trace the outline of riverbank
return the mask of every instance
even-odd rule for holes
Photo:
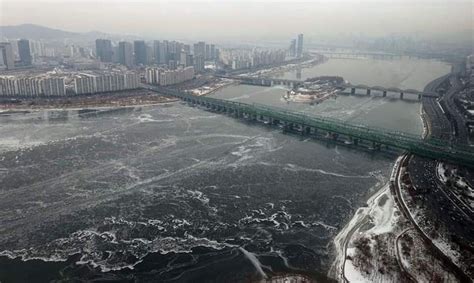
[[[190,92],[194,95],[198,96],[202,96],[209,95],[219,90],[232,85],[235,85],[240,84],[234,80],[230,79],[221,79],[221,80],[211,84],[197,88],[188,90]]]
[[[257,76],[268,77],[272,75],[297,69],[307,68],[321,64],[327,61],[327,58],[323,56],[317,56],[308,60],[298,63],[292,63],[281,66],[265,69],[254,72],[251,72],[245,75],[252,76]]]
[[[327,276],[337,279],[341,282],[427,282],[434,280],[441,282],[458,282],[455,275],[446,268],[443,262],[439,261],[436,255],[424,242],[423,238],[409,220],[399,206],[399,199],[395,194],[397,184],[400,180],[404,169],[405,155],[396,160],[391,176],[391,181],[385,185],[367,201],[367,206],[359,208],[351,220],[334,239],[334,245],[336,249],[336,258]]]
[[[397,184],[401,183],[402,173],[406,170],[405,157],[403,156],[398,158],[394,165],[389,184],[387,184],[370,198],[367,202],[367,207],[362,207],[357,210],[354,216],[335,238],[333,243],[335,248],[335,259],[328,274],[329,277],[336,278],[339,282],[427,282],[434,279],[451,282],[457,282],[456,277],[426,244],[425,240],[413,224],[407,217],[408,212],[402,213],[399,198],[395,193]],[[419,112],[423,126],[422,134],[424,138],[430,136],[432,132],[432,121],[421,104]],[[426,88],[434,84],[437,79],[428,84]]]
[[[20,99],[9,101],[4,101],[0,103],[0,113],[4,114],[10,112],[41,110],[67,110],[94,109],[124,107],[129,107],[148,106],[173,102],[178,99],[168,97],[142,89],[131,92],[122,92],[82,96],[64,97],[51,99],[47,98],[32,98]]]

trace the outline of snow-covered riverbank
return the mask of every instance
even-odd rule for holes
[[[367,205],[358,209],[354,216],[334,239],[335,259],[328,274],[331,278],[335,278],[340,282],[405,282],[409,281],[430,282],[432,278],[436,278],[443,282],[457,282],[455,276],[445,268],[424,243],[423,239],[404,216],[400,209],[390,188],[393,184],[387,183],[367,201]],[[401,164],[397,161],[393,169],[392,176],[396,176]]]

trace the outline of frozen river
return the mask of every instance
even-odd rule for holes
[[[245,122],[178,103],[167,105],[129,109],[96,115],[69,111],[41,111],[0,117],[0,254],[0,282],[18,282],[84,279],[189,282],[217,280],[221,282],[238,281],[268,277],[279,272],[299,271],[323,279],[332,260],[330,246],[331,240],[373,192],[386,183],[393,159],[283,134],[279,130]],[[421,134],[420,105],[416,102],[374,98],[340,97],[319,105],[287,104],[281,100],[282,89],[245,86],[235,86],[221,89],[214,97],[262,103]]]

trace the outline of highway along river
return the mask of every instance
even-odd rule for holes
[[[304,273],[323,281],[332,260],[331,240],[352,216],[355,210],[386,182],[394,159],[383,156],[286,135],[277,129],[248,123],[176,102],[166,105],[98,112],[70,111],[39,111],[23,114],[0,115],[0,282],[41,282],[53,280],[91,280],[195,282],[217,281],[226,282],[257,280],[286,272]],[[243,86],[231,86],[214,93],[214,97],[267,104],[421,134],[420,106],[419,102],[373,97],[340,97],[318,105],[288,104],[281,99],[284,89]],[[365,83],[352,80],[349,70],[362,77],[361,73],[378,85],[386,86],[376,76],[386,76],[380,70],[400,77],[397,87],[421,88],[430,80],[449,71],[449,66],[438,62],[420,60],[378,61],[368,59],[330,61],[301,72],[309,77],[335,64],[332,70],[353,83]]]

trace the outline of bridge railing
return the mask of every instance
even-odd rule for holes
[[[474,151],[470,148],[457,145],[452,145],[443,140],[433,139],[423,140],[420,136],[398,131],[390,131],[375,127],[370,127],[360,124],[352,124],[342,120],[326,117],[322,117],[301,112],[292,111],[284,108],[274,107],[255,103],[251,104],[202,96],[196,96],[175,90],[166,89],[147,86],[147,88],[166,94],[193,101],[197,101],[215,106],[230,108],[250,114],[255,115],[262,115],[282,120],[286,122],[299,124],[312,127],[353,137],[406,150],[430,158],[441,158],[469,165],[474,165]]]
[[[388,131],[385,129],[373,126],[369,126],[362,124],[355,124],[349,123],[343,120],[328,117],[324,117],[313,115],[309,115],[303,112],[295,111],[279,107],[271,106],[255,103],[249,104],[235,101],[225,100],[204,96],[196,96],[178,91],[167,89],[168,94],[185,98],[203,101],[224,106],[243,108],[247,108],[250,112],[254,109],[258,109],[261,111],[266,111],[275,114],[280,113],[287,117],[292,117],[297,119],[302,122],[307,121],[307,122],[312,121],[327,124],[341,125],[349,129],[360,131],[366,133],[373,133],[377,135],[383,135],[390,138],[396,137],[407,141],[416,142],[422,141],[420,136],[400,131]],[[435,145],[446,146],[445,142],[441,140],[432,139],[432,144]],[[160,89],[158,90],[162,91],[164,90]]]

